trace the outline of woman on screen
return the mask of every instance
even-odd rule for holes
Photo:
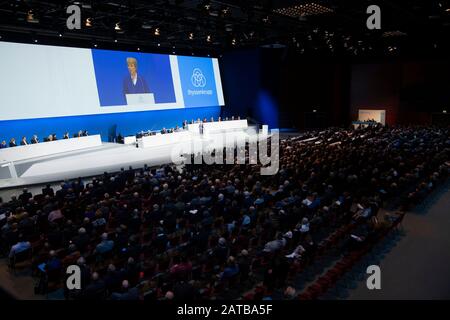
[[[128,57],[126,61],[127,61],[127,65],[129,73],[125,78],[123,82],[123,91],[124,95],[129,94],[135,94],[150,93],[146,80],[142,77],[138,75],[137,70],[138,66],[136,58]]]

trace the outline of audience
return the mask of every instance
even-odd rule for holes
[[[243,294],[257,283],[256,279],[262,279],[264,286],[254,290],[253,299],[273,299],[275,290],[283,288],[281,295],[288,299],[295,299],[296,289],[288,286],[289,274],[297,264],[313,260],[318,242],[334,230],[350,224],[356,227],[347,235],[348,249],[353,250],[372,237],[379,227],[378,210],[388,203],[404,208],[420,201],[440,182],[447,178],[450,166],[448,162],[450,150],[449,129],[429,127],[372,127],[357,130],[332,128],[319,132],[309,132],[280,142],[280,168],[276,176],[260,176],[260,165],[187,165],[181,169],[168,164],[159,168],[127,169],[114,174],[105,173],[88,181],[64,181],[55,193],[50,184],[34,197],[26,190],[19,196],[0,204],[0,214],[5,213],[6,219],[0,221],[2,252],[10,257],[33,246],[33,256],[49,265],[63,269],[76,262],[82,272],[82,291],[66,294],[69,299],[162,300],[180,299],[190,295],[194,299],[218,299]]]

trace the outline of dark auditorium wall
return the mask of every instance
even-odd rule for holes
[[[222,60],[222,74],[226,106],[222,111],[222,116],[227,116],[239,114],[254,119],[258,122],[268,124],[272,128],[294,128],[302,129],[311,125],[311,116],[319,119],[315,122],[322,127],[330,125],[343,126],[348,125],[348,100],[350,69],[348,64],[334,61],[328,62],[321,60],[303,58],[297,53],[281,48],[259,48],[259,49],[235,51],[225,54]],[[312,114],[312,110],[317,110],[317,114]]]
[[[401,65],[397,63],[387,63],[355,64],[352,66],[350,99],[350,115],[352,120],[357,120],[358,116],[358,109],[382,109],[386,110],[386,124],[391,125],[396,124],[399,111],[399,96],[401,81]]]
[[[443,59],[415,59],[371,62],[371,63],[360,63],[352,65],[350,99],[351,120],[356,120],[358,115],[358,109],[362,108],[375,109],[386,109],[386,121],[389,125],[402,124],[431,124],[432,114],[440,112],[445,109],[450,109],[450,61]]]

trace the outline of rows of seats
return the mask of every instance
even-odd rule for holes
[[[449,148],[448,129],[423,127],[390,128],[375,126],[369,128],[354,130],[331,128],[321,132],[309,132],[280,142],[280,169],[275,176],[260,176],[260,165],[187,165],[182,169],[169,165],[158,168],[124,169],[117,173],[107,173],[89,180],[64,181],[58,189],[48,186],[35,196],[26,190],[20,195],[0,204],[0,213],[8,217],[1,222],[2,253],[10,259],[14,271],[18,257],[27,260],[31,256],[31,269],[38,282],[36,293],[46,293],[62,288],[67,299],[182,299],[220,299],[231,298],[274,299],[287,287],[291,298],[298,295],[296,279],[312,270],[312,280],[321,274],[316,267],[337,252],[349,250],[355,245],[352,235],[366,240],[376,231],[379,208],[390,205],[400,198],[399,206],[405,206],[413,200],[419,201],[436,185],[447,178]],[[65,290],[65,267],[76,263],[82,271],[82,290]]]

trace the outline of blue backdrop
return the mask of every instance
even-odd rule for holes
[[[35,133],[43,142],[43,137],[47,136],[52,133],[56,133],[59,138],[67,131],[72,135],[80,130],[84,129],[88,130],[90,134],[101,134],[103,141],[108,141],[112,135],[120,133],[123,135],[131,135],[143,130],[158,130],[164,127],[169,128],[182,125],[182,121],[200,118],[217,118],[220,114],[220,107],[207,107],[203,108],[195,108],[152,111],[121,113],[97,115],[34,119],[24,120],[0,121],[0,141],[5,139],[8,143],[10,138],[14,137],[16,141],[20,141],[21,137],[25,136],[30,140]]]

